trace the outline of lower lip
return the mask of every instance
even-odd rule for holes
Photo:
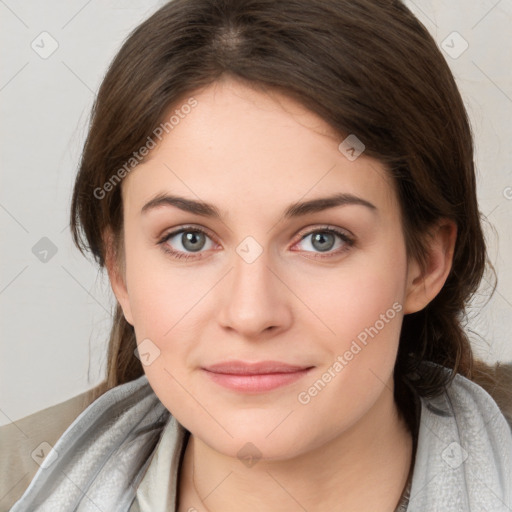
[[[303,370],[286,373],[259,374],[257,375],[239,375],[215,373],[205,370],[205,373],[215,382],[224,387],[235,391],[244,392],[263,392],[272,390],[292,383],[304,377],[312,368],[306,368]]]

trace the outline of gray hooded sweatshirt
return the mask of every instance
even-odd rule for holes
[[[179,468],[189,434],[159,401],[144,375],[137,379],[109,390],[87,407],[64,432],[46,458],[23,495],[13,506],[9,512],[176,512]],[[492,397],[480,386],[458,374],[445,391],[433,399],[420,398],[418,436],[412,478],[407,492],[396,510],[402,512],[512,512],[512,429]]]

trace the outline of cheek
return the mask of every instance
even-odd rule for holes
[[[175,326],[185,319],[192,306],[199,301],[206,287],[201,276],[201,272],[196,273],[171,263],[161,248],[146,240],[142,233],[127,231],[126,236],[126,274],[129,297],[137,338],[139,342],[145,337],[157,340],[162,340],[171,335]]]
[[[362,413],[378,395],[392,374],[396,358],[403,315],[403,306],[406,275],[406,258],[405,249],[399,237],[394,245],[387,242],[375,246],[374,250],[365,252],[354,258],[337,272],[332,272],[330,278],[322,281],[325,285],[313,287],[307,302],[329,330],[324,329],[317,319],[309,323],[311,332],[328,332],[316,338],[317,344],[325,355],[322,366],[313,379],[304,386],[303,403],[308,402],[311,411],[315,410],[321,417],[335,403],[340,404],[331,413],[343,420],[345,411],[352,410],[357,417],[357,410]],[[307,387],[312,385],[310,394]]]
[[[363,341],[369,329],[373,334],[375,325],[382,338],[397,341],[400,328],[400,319],[396,320],[403,307],[406,278],[406,264],[405,249],[396,246],[394,251],[382,246],[377,249],[356,255],[353,259],[340,266],[339,270],[329,270],[324,279],[309,283],[308,306],[327,327],[332,346],[336,351],[343,350],[350,341],[359,337]],[[307,293],[304,288],[302,294]]]
[[[200,415],[200,410],[191,406],[191,397],[201,396],[201,390],[195,389],[195,383],[190,380],[190,368],[191,354],[201,336],[203,318],[206,318],[204,311],[207,302],[206,298],[211,285],[212,277],[163,265],[160,260],[151,265],[134,266],[130,293],[133,318],[137,343],[146,348],[150,358],[149,364],[145,364],[142,357],[143,369],[152,388],[166,408],[181,421],[183,411],[193,410],[192,415]],[[132,261],[136,265],[136,257]]]
[[[187,406],[187,401],[190,397],[180,383],[194,394],[193,383],[188,382],[189,367],[193,361],[192,356],[203,331],[206,321],[212,319],[212,310],[206,311],[212,305],[210,293],[218,278],[214,271],[206,266],[192,269],[186,266],[180,267],[167,261],[165,254],[143,248],[134,246],[127,263],[127,275],[131,306],[137,343],[144,343],[151,356],[151,364],[143,364],[143,368],[155,392],[171,412]],[[172,402],[167,399],[172,396]]]

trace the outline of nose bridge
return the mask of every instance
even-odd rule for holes
[[[237,248],[233,256],[233,268],[228,277],[229,283],[227,287],[225,299],[222,303],[220,318],[222,324],[248,336],[258,334],[271,327],[283,327],[290,319],[289,303],[287,305],[286,292],[284,286],[271,270],[272,265],[270,252],[248,236]]]

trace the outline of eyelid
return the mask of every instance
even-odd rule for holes
[[[172,229],[166,232],[162,235],[158,237],[159,241],[163,241],[183,232],[188,231],[197,231],[202,233],[208,236],[214,241],[218,243],[216,236],[212,234],[210,230],[204,227],[197,225],[190,224],[186,224]]]
[[[321,231],[333,232],[337,234],[345,237],[351,240],[355,240],[354,236],[351,232],[346,229],[331,225],[327,224],[322,225],[312,225],[305,228],[301,229],[297,235],[300,241],[306,236],[310,235],[316,232],[323,232]]]

